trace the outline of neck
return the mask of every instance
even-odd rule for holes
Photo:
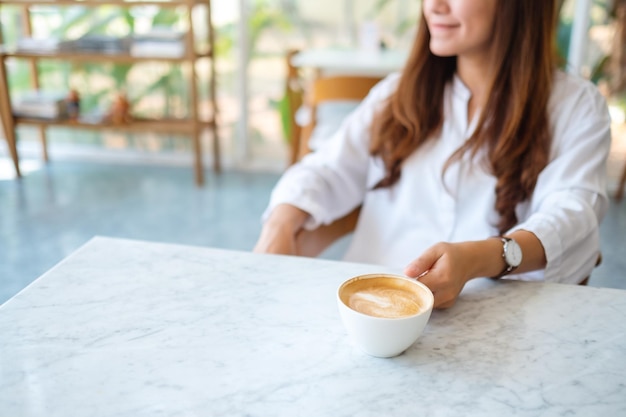
[[[471,95],[468,111],[468,120],[472,118],[475,111],[485,105],[490,84],[492,69],[491,61],[488,56],[481,54],[480,56],[476,55],[466,56],[468,55],[459,55],[457,58],[457,74],[470,91]]]

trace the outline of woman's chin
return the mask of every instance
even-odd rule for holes
[[[431,41],[430,48],[430,50],[433,55],[441,57],[449,57],[458,55],[458,51],[456,49],[439,45],[433,45]]]

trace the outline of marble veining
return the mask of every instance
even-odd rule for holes
[[[337,313],[335,290],[343,280],[354,275],[375,272],[399,272],[376,266],[96,237],[0,307],[0,416],[39,416],[382,416],[624,416],[626,407],[626,291],[552,284],[475,280],[467,286],[455,308],[434,312],[422,337],[403,355],[388,360],[369,357],[350,345]]]

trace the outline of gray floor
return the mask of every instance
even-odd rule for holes
[[[251,250],[258,236],[260,225],[259,218],[267,202],[270,190],[278,178],[277,174],[230,172],[215,176],[208,173],[206,186],[198,188],[194,185],[190,169],[147,166],[108,165],[104,164],[67,162],[52,162],[48,167],[28,173],[22,180],[0,179],[0,303],[5,301],[95,235],[99,235],[243,250]],[[602,226],[604,262],[593,273],[590,285],[626,289],[626,201],[621,204],[612,203],[610,210]],[[336,249],[326,256],[332,258],[338,256]]]

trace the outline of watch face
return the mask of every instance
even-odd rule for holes
[[[520,265],[522,260],[522,252],[520,247],[515,240],[508,240],[505,249],[505,257],[506,261],[511,267],[516,267]]]

